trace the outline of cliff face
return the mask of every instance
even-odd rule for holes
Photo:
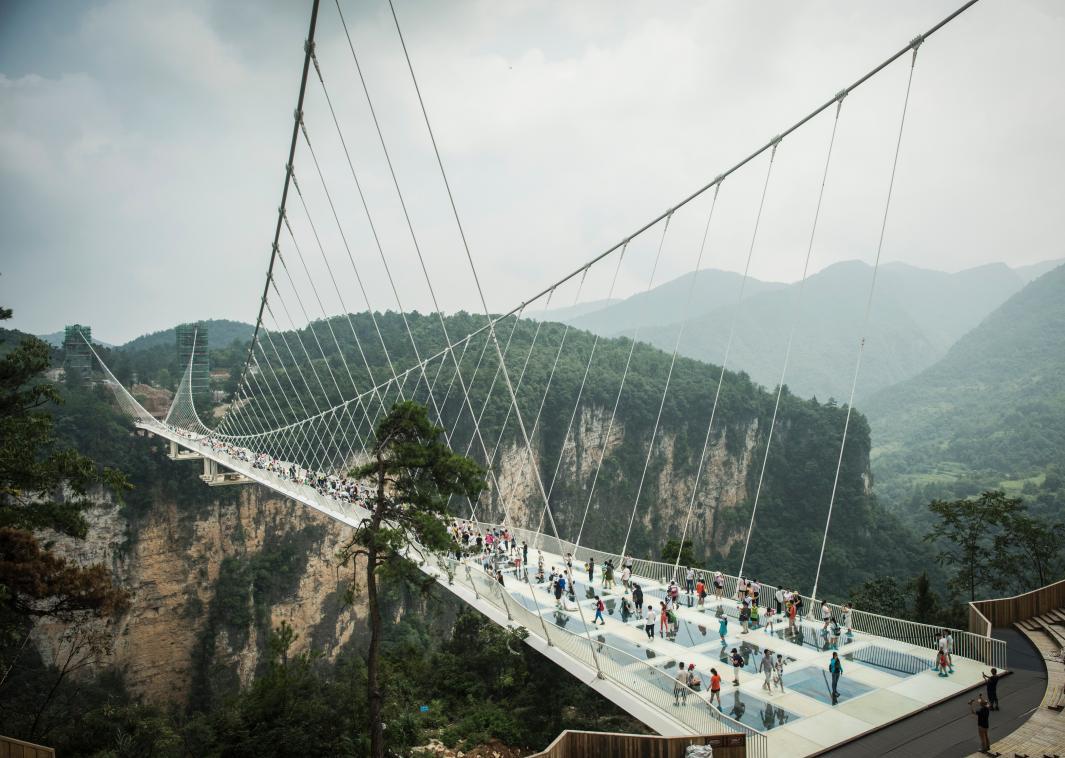
[[[675,431],[661,428],[657,434],[638,504],[635,498],[646,458],[648,434],[626,436],[626,423],[616,418],[610,423],[610,408],[584,406],[560,452],[542,454],[543,443],[538,435],[535,456],[546,489],[551,493],[552,512],[562,538],[574,540],[580,532],[582,544],[605,550],[621,550],[628,524],[635,510],[633,545],[656,554],[667,537],[678,537],[691,508],[687,539],[697,545],[696,555],[704,555],[710,547],[724,554],[742,534],[738,524],[725,525],[718,515],[738,508],[754,495],[749,484],[759,441],[758,418],[728,431],[742,440],[741,445],[727,445],[725,434],[715,434],[710,442],[694,505],[690,497],[695,483],[699,450],[681,449]],[[536,482],[526,448],[515,442],[504,450],[496,472],[502,497],[494,496],[490,512],[501,518],[505,510],[516,524],[541,524],[544,531],[551,534],[551,526],[543,514],[543,497]],[[632,465],[610,466],[611,458],[626,444],[630,447],[628,458]]]
[[[247,685],[263,662],[265,634],[285,620],[299,635],[291,650],[296,654],[312,646],[331,660],[361,625],[365,609],[343,605],[342,592],[351,577],[350,567],[341,575],[334,555],[351,531],[311,509],[277,497],[259,486],[244,486],[241,491],[194,510],[161,492],[147,515],[130,522],[118,506],[105,500],[86,515],[91,527],[85,541],[63,541],[62,551],[83,563],[102,563],[112,569],[116,581],[130,592],[130,611],[110,629],[114,651],[104,663],[121,669],[131,690],[157,702],[186,702],[195,690],[229,681]],[[38,635],[56,634],[56,629],[41,628]],[[212,493],[204,486],[205,499]]]

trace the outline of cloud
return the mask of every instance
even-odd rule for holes
[[[786,5],[485,2],[396,4],[490,307],[507,308],[617,241],[720,172],[952,9],[948,0],[877,5]],[[5,230],[0,257],[0,298],[16,307],[16,327],[45,332],[72,321],[90,322],[103,339],[116,342],[187,318],[254,318],[272,236],[302,56],[306,9],[292,4],[169,3],[114,0],[70,8],[60,24],[36,4],[0,35],[0,163],[0,222]],[[884,257],[951,270],[999,259],[1019,263],[1059,256],[1062,156],[1055,129],[1064,114],[1055,75],[1065,65],[1064,16],[1052,0],[979,5],[921,48]],[[386,5],[343,4],[438,300],[447,309],[480,307]],[[873,257],[906,74],[903,62],[846,99],[814,257],[816,268],[844,258]],[[356,170],[405,306],[427,310],[432,302],[332,3],[326,2],[319,18],[318,53]],[[777,156],[751,270],[764,279],[794,279],[800,270],[831,124],[830,114],[784,141]],[[341,226],[373,307],[396,306],[320,88],[311,75],[304,114]],[[288,214],[328,311],[366,304],[313,163],[301,144],[295,165],[315,229],[293,196]],[[743,270],[767,163],[761,159],[726,182],[720,196],[705,265]],[[661,282],[693,265],[709,208],[709,196],[672,219],[658,275]],[[656,228],[629,247],[617,295],[645,287],[661,231]],[[594,270],[581,297],[602,298],[610,285],[609,271]],[[30,46],[19,31],[57,29]],[[339,294],[329,282],[318,239],[337,275]],[[283,251],[295,261],[295,249],[283,234]],[[556,297],[572,299],[576,285]]]

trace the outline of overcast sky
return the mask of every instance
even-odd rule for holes
[[[310,3],[4,0],[0,12],[0,302],[15,309],[14,327],[42,334],[76,321],[93,325],[96,337],[113,343],[199,317],[254,321],[269,255],[298,86]],[[490,308],[509,308],[624,237],[746,155],[952,10],[959,0],[715,3],[546,2],[519,0],[444,3],[395,1]],[[1060,0],[984,0],[922,46],[919,54],[883,258],[951,271],[999,260],[1016,265],[1063,257],[1065,6]],[[386,3],[341,0],[441,307],[481,310]],[[874,258],[909,60],[894,65],[844,101],[812,261],[814,270],[839,260]],[[311,74],[305,120],[367,295],[364,299],[309,154],[301,143],[295,169],[339,289],[334,291],[306,217],[295,196],[288,206],[298,242],[327,311],[396,308],[320,86]],[[322,0],[317,34],[322,71],[405,308],[432,306],[371,121],[333,0]],[[780,144],[750,270],[758,278],[791,281],[800,276],[832,122],[831,111]],[[743,270],[767,165],[764,157],[723,184],[702,266]],[[672,219],[656,281],[665,281],[694,267],[709,207],[709,194]],[[645,288],[660,227],[634,242],[617,279],[615,297]],[[310,317],[320,315],[287,234],[280,239]],[[613,265],[594,267],[579,296],[585,301],[608,295]],[[556,294],[552,305],[569,305],[578,296],[575,285]]]

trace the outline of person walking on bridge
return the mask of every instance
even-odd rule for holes
[[[774,668],[772,653],[769,649],[764,649],[760,665],[760,669],[764,676],[764,681],[762,688],[771,693],[771,680]]]
[[[720,689],[721,691],[721,678],[715,668],[711,668],[710,693],[709,703],[712,707],[716,699],[717,707],[721,711]]]
[[[595,566],[594,557],[590,557],[587,564],[588,576],[589,583],[593,583],[594,574],[594,570]]]
[[[644,626],[645,632],[649,640],[654,640],[654,632],[656,616],[652,605],[647,605],[646,612],[644,618]]]
[[[838,687],[838,682],[843,671],[841,662],[837,652],[833,652],[828,668],[832,678],[832,689],[831,694],[834,705],[839,699]]]

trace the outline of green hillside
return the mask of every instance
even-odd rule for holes
[[[212,347],[227,347],[235,341],[245,342],[249,340],[254,330],[254,325],[225,319],[209,319],[204,322],[208,328],[209,340]],[[119,349],[124,350],[144,350],[162,345],[172,347],[176,344],[175,329],[171,328],[140,336],[122,345]]]
[[[846,409],[786,395],[784,399],[766,475],[749,567],[759,575],[805,588],[813,578]],[[750,511],[749,499],[720,510],[718,492],[729,488],[737,470],[748,494],[753,495],[775,397],[741,373],[729,373],[725,379],[715,423],[715,468],[702,482],[690,533],[698,561],[736,570]],[[690,497],[690,483],[697,466],[719,372],[718,367],[683,358],[676,365],[630,546],[635,554],[658,555],[668,538],[677,537]],[[866,419],[856,413],[852,423],[833,530],[842,540],[829,542],[826,589],[840,596],[867,578],[893,572],[924,556],[924,548],[877,505],[866,489],[869,435]],[[622,436],[604,462],[583,533],[590,544],[620,548],[624,540],[671,356],[642,342],[636,349],[618,413]],[[551,506],[561,533],[573,539],[579,530],[603,429],[614,403],[631,343],[628,339],[600,339],[577,418],[583,420],[573,442],[577,464],[567,464],[552,492]],[[551,481],[595,336],[570,328],[534,440],[545,484]],[[544,323],[519,393],[523,417],[531,427],[565,329],[561,324]],[[483,336],[474,339],[463,360],[463,374],[478,413],[498,365],[493,349],[486,350],[480,370],[475,370],[484,345]],[[398,313],[376,314],[397,370],[416,362]],[[389,373],[368,313],[350,317],[377,383]],[[311,392],[296,370],[278,371],[277,387],[297,386],[307,407],[329,407],[337,397],[322,393],[306,363],[301,361]],[[480,424],[489,446],[494,445],[510,405],[501,381],[486,404]],[[335,317],[333,329],[357,383],[364,388],[372,382],[360,363],[347,317]],[[530,348],[537,324],[520,321],[507,354],[508,369],[515,382]],[[407,315],[424,358],[444,345],[435,316]],[[453,440],[463,450],[474,432],[457,385],[446,400],[443,417],[460,420]],[[450,335],[471,333],[485,319],[460,312],[447,319]],[[345,382],[345,368],[330,338],[323,339],[332,372]],[[519,431],[512,418],[503,436],[503,443],[521,447]],[[436,382],[439,388],[450,385],[454,367],[446,361]],[[499,325],[500,342],[508,340],[513,322],[508,319]],[[303,344],[315,344],[309,327],[301,332]],[[318,376],[329,377],[325,363],[315,361]],[[311,327],[320,335],[330,334],[320,321]],[[528,508],[541,508],[537,497],[530,497]],[[284,336],[274,334],[274,342],[280,347]],[[266,415],[263,426],[278,423]],[[424,388],[416,397],[425,402]]]
[[[1045,510],[1065,501],[1065,490],[1061,490],[1061,468],[1065,463],[1065,266],[1060,266],[1030,283],[959,340],[940,361],[914,378],[879,393],[864,404],[874,431],[873,461],[878,495],[894,505],[921,504],[933,496],[968,495],[986,486],[1002,486],[1016,494],[1026,494]]]

